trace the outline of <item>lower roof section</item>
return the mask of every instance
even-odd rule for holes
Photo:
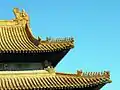
[[[77,74],[73,74],[59,73],[55,72],[53,68],[48,68],[45,70],[41,70],[25,71],[1,71],[0,74],[0,89],[75,89],[76,88],[81,89],[88,88],[101,87],[101,85],[104,85],[111,82],[111,80],[109,78],[109,74],[108,72],[100,73],[85,73],[78,71],[78,73]]]

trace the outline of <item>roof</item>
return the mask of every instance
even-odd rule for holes
[[[14,11],[14,15],[15,13],[16,18],[12,20],[1,20],[0,23],[0,53],[31,53],[35,52],[33,53],[50,52],[59,51],[73,48],[74,47],[73,42],[74,42],[73,38],[69,38],[55,39],[54,40],[49,38],[48,38],[45,40],[41,40],[41,38],[36,39],[36,37],[35,39],[33,35],[32,35],[28,17],[25,11],[19,12],[21,11],[16,12],[18,9],[15,8]]]
[[[5,71],[1,71],[0,74],[0,88],[3,89],[66,89],[83,88],[92,87],[107,84],[105,83],[109,83],[112,81],[109,78],[109,74],[108,72],[100,73],[92,73],[84,75],[84,73],[71,74],[63,73],[57,73],[52,70],[48,69],[50,70],[44,70],[40,71],[42,70],[25,71],[8,71],[10,72]]]
[[[57,40],[51,40],[39,41],[39,43],[40,44],[36,45],[29,39],[27,32],[25,28],[27,27],[25,26],[19,25],[16,25],[12,26],[0,26],[0,52],[5,53],[10,53],[14,52],[18,53],[20,52],[21,54],[21,52],[25,53],[38,52],[51,52],[63,50],[72,48],[73,46],[73,42],[70,38],[70,40],[62,39],[64,40],[55,39]]]

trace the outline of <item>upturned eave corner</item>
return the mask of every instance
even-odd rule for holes
[[[46,40],[42,40],[40,37],[36,38],[33,36],[32,31],[30,27],[30,20],[28,15],[23,8],[21,12],[18,8],[14,8],[13,10],[14,16],[15,14],[15,19],[13,19],[13,22],[15,22],[17,26],[18,25],[24,25],[26,29],[26,32],[31,42],[32,42],[37,46],[38,46],[42,43],[52,43],[50,42],[55,43],[67,43],[65,44],[69,43],[70,45],[69,49],[70,48],[73,48],[74,46],[74,38],[73,37],[61,38],[55,38],[57,39],[53,38],[50,38],[46,37]]]

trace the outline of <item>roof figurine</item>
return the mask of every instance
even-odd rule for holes
[[[23,8],[21,12],[18,8],[14,8],[13,10],[15,17],[15,19],[19,25],[20,24],[26,25],[24,24],[29,23],[29,17],[27,13],[26,13],[24,9]]]
[[[0,20],[0,89],[8,89],[12,90],[21,89],[21,90],[25,89],[29,90],[36,89],[47,90],[45,89],[57,90],[66,89],[77,90],[75,89],[82,90],[100,90],[105,84],[110,83],[111,83],[109,71],[99,72],[83,72],[78,70],[76,74],[65,73],[57,72],[55,70],[56,65],[60,62],[63,57],[74,47],[74,40],[71,36],[71,38],[57,38],[57,39],[46,37],[46,40],[42,40],[40,37],[36,38],[33,35],[29,24],[29,17],[25,10],[20,11],[18,8],[14,8],[13,11],[15,15],[15,18],[11,20]]]

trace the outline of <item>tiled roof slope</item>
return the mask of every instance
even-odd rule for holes
[[[30,36],[28,36],[28,31],[26,29],[26,25],[9,25],[5,26],[0,26],[0,53],[22,53],[20,52],[25,53],[29,53],[33,52],[37,53],[44,52],[51,52],[63,50],[72,48],[73,46],[73,40],[72,38],[60,40],[57,39],[55,40],[48,39],[44,41],[40,40],[38,40],[39,44],[37,45],[36,46],[33,40],[33,43],[30,39]],[[32,39],[32,36],[31,37]]]
[[[36,38],[33,37],[30,26],[29,21],[29,17],[25,11],[25,10],[20,11],[18,8],[14,8],[13,11],[15,15],[15,19],[11,20],[0,20],[0,53],[31,53],[35,52],[33,53],[50,52],[59,51],[73,48],[74,45],[73,44],[74,41],[73,38],[69,38],[59,39],[51,40],[53,39],[48,38],[45,40],[41,40],[41,38],[36,39]]]
[[[14,72],[16,71],[11,71],[11,73],[9,72],[4,72],[0,73],[0,89],[67,89],[82,88],[93,87],[103,85],[107,83],[109,83],[112,81],[109,78],[109,74],[108,72],[100,73],[92,73],[84,75],[84,73],[78,74],[80,73],[75,74],[71,74],[57,73],[53,72],[45,71],[40,72],[40,70],[36,71],[23,71],[19,72],[21,71]]]

